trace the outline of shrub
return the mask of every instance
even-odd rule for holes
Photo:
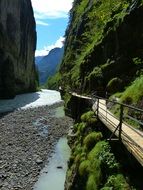
[[[79,132],[83,132],[84,128],[85,130],[86,124],[82,122],[80,123],[78,123],[74,125],[74,131],[77,132],[78,131]]]
[[[141,58],[137,57],[136,57],[132,59],[134,64],[138,66],[143,65],[143,62]]]
[[[136,103],[140,101],[143,96],[143,87],[142,89],[143,83],[143,75],[142,75],[136,79],[130,86],[126,88],[125,92],[122,94],[121,101],[125,103]]]
[[[115,93],[119,91],[122,91],[123,89],[123,81],[119,78],[117,77],[112,79],[108,82],[107,86],[107,90],[111,93]]]
[[[86,190],[98,190],[96,182],[94,178],[94,175],[90,175],[88,178],[86,188]]]
[[[80,144],[77,144],[75,148],[74,155],[77,155],[82,153],[82,146],[81,148]]]
[[[78,130],[82,133],[84,130],[86,126],[86,124],[84,123],[80,123],[79,126]]]
[[[91,133],[85,137],[83,144],[84,144],[88,151],[89,151],[95,146],[97,142],[101,140],[102,138],[103,137],[101,132],[93,132]]]
[[[94,112],[92,111],[91,111],[84,113],[81,117],[81,121],[83,122],[87,122],[94,116]]]
[[[89,170],[90,168],[90,174],[88,178],[86,186],[86,190],[96,190],[100,189],[98,188],[101,183],[102,177],[101,168],[101,164],[100,160],[96,159],[95,159],[91,161],[91,164]]]
[[[121,174],[116,174],[118,175],[113,175],[108,178],[107,183],[106,183],[104,188],[100,189],[102,190],[106,190],[108,187],[108,189],[111,188],[115,190],[130,190],[130,188],[125,179],[123,175]]]
[[[86,186],[86,190],[97,190],[97,187],[96,182],[94,178],[94,175],[90,175],[88,178],[87,185]]]
[[[80,176],[86,176],[86,173],[87,175],[89,171],[89,167],[90,161],[89,160],[85,160],[82,162],[81,163],[79,167],[79,172]]]
[[[84,122],[88,123],[86,124],[91,126],[95,125],[96,121],[97,123],[97,118],[96,120],[95,115],[93,111],[91,111],[84,113],[81,117],[81,121]]]
[[[113,153],[111,153],[111,149],[109,144],[108,143],[104,141],[100,141],[100,143],[99,141],[93,149],[92,149],[88,155],[88,159],[90,160],[94,160],[95,158],[100,160],[101,162],[101,166],[104,171],[105,169],[107,174],[111,174],[113,172],[117,172],[119,168],[119,164],[116,161],[115,157]]]

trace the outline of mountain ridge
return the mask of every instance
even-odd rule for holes
[[[48,54],[48,55],[40,57],[37,58],[39,59],[36,63],[39,75],[39,81],[41,85],[45,84],[49,77],[54,75],[56,72],[56,70],[58,66],[61,62],[63,56],[64,50],[63,46],[62,48],[55,47],[57,48],[52,49]]]

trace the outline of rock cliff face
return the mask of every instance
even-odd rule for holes
[[[66,32],[65,52],[62,64],[60,69],[61,79],[60,85],[74,90],[80,89],[81,93],[89,93],[92,91],[105,91],[111,83],[114,86],[119,86],[118,91],[121,90],[137,77],[138,77],[143,64],[143,56],[142,52],[143,48],[143,20],[141,19],[143,16],[143,2],[139,0],[123,0],[125,1],[117,0],[113,1],[107,0],[100,0],[96,1],[90,0],[75,0],[70,15],[69,27]],[[117,89],[111,89],[115,92]]]
[[[36,88],[36,75],[34,63],[34,54],[36,46],[36,37],[35,22],[33,14],[33,11],[30,0],[0,0],[0,98],[5,98],[14,97],[16,94],[25,92],[34,91]]]

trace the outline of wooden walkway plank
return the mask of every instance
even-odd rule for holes
[[[143,133],[141,132],[139,132],[139,133],[132,129],[132,127],[124,123],[122,123],[122,131],[121,135],[122,141],[130,152],[133,154],[143,167]],[[100,99],[99,101],[98,116],[101,121],[108,127],[110,131],[114,132],[116,128],[119,124],[119,120],[107,109],[106,102],[105,100]],[[96,104],[98,103],[95,103],[94,107],[93,105],[93,110],[96,111],[97,106]],[[119,130],[117,130],[115,134],[118,138],[119,136]]]
[[[122,123],[121,140],[122,142],[128,150],[138,161],[143,167],[143,132],[140,131],[135,129],[135,128],[125,123]],[[106,100],[102,99],[99,99],[97,96],[96,98],[96,102],[94,103],[92,108],[95,113],[98,114],[98,117],[111,132],[113,133],[115,132],[115,134],[119,139],[119,128],[117,131],[116,129],[117,127],[120,123],[119,119],[116,118],[107,108],[106,104]],[[90,100],[93,100],[93,98],[86,96],[80,95],[75,92],[71,92],[69,93],[73,96]],[[116,133],[115,131],[116,130]]]

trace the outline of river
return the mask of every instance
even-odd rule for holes
[[[67,139],[65,138],[60,138],[60,139],[57,144],[55,148],[55,152],[54,153],[50,159],[49,163],[45,167],[41,172],[41,174],[38,181],[37,182],[34,187],[34,190],[64,190],[64,186],[66,174],[67,168],[67,162],[69,158],[70,154],[70,149],[67,143]]]

